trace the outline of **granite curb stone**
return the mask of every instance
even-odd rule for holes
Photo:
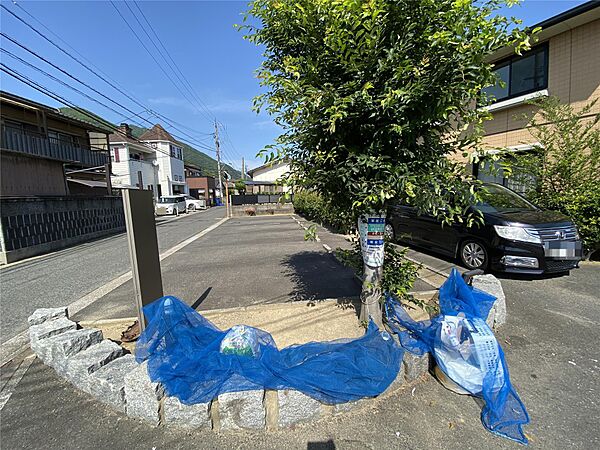
[[[109,340],[104,340],[99,343],[92,346],[82,351],[67,359],[65,364],[55,368],[59,374],[61,374],[73,384],[86,392],[91,393],[91,386],[94,382],[93,378],[89,376],[117,358],[123,355],[124,351],[122,347],[115,343]]]
[[[211,402],[188,405],[184,405],[175,397],[166,397],[164,401],[164,418],[165,424],[172,424],[181,427],[194,429],[207,428],[211,428],[210,408]]]
[[[126,412],[125,389],[125,377],[138,366],[133,355],[129,354],[115,359],[93,373],[90,382],[90,393],[102,402],[113,406],[122,412]]]
[[[266,422],[266,414],[263,402],[264,396],[264,390],[251,390],[246,391],[227,393],[219,395],[218,400],[219,407],[220,427],[221,430],[251,429],[261,429],[265,428]]]
[[[68,358],[88,348],[93,345],[100,343],[103,339],[102,331],[97,329],[74,329],[61,334],[44,339],[32,342],[31,347],[39,358],[46,364],[52,367],[64,366]]]
[[[161,384],[156,382],[151,381],[148,372],[148,363],[146,361],[137,366],[124,377],[124,387],[126,407],[126,412],[129,417],[141,419],[157,427],[161,422],[162,406],[161,402],[164,395],[164,390]]]
[[[296,390],[279,390],[277,393],[279,409],[278,426],[284,427],[316,419],[321,415],[321,403],[314,399]]]
[[[59,318],[57,319],[49,320],[39,324],[31,326],[29,329],[30,342],[33,347],[37,341],[51,337],[65,332],[70,330],[74,330],[78,327],[76,323],[66,318]]]
[[[40,308],[34,311],[28,318],[28,322],[29,326],[39,325],[49,320],[53,319],[64,318],[68,318],[68,314],[67,307],[60,307],[58,308]]]

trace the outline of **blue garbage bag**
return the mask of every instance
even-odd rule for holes
[[[136,361],[148,361],[149,378],[164,385],[167,395],[176,397],[184,404],[206,403],[222,393],[258,389],[294,389],[324,403],[331,404],[343,403],[381,394],[394,380],[398,374],[404,351],[386,331],[379,331],[372,321],[363,337],[356,339],[344,339],[328,342],[315,342],[278,349],[271,335],[262,330],[246,326],[232,330],[221,331],[200,314],[175,297],[168,296],[157,300],[143,309],[148,324],[136,344]]]
[[[529,417],[524,405],[512,385],[503,351],[485,321],[495,300],[493,296],[467,285],[455,268],[449,278],[441,287],[439,292],[440,314],[432,319],[419,322],[413,321],[399,302],[389,295],[386,299],[385,308],[388,324],[393,331],[398,334],[402,347],[415,354],[422,355],[427,352],[431,352],[441,370],[451,379],[473,395],[482,398],[485,402],[481,415],[482,424],[491,432],[524,444],[529,443],[521,427],[529,422]]]

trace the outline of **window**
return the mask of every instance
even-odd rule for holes
[[[523,56],[513,57],[509,59],[498,63],[495,72],[500,80],[495,86],[490,86],[484,89],[484,93],[498,101],[508,99],[547,88],[548,76],[548,45],[543,45],[534,49]]]
[[[182,149],[173,145],[170,145],[170,156],[181,160],[182,158]]]
[[[120,162],[119,148],[114,148],[113,153],[114,151],[114,156],[113,161],[118,163],[119,162]]]

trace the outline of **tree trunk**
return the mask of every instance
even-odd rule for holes
[[[361,296],[361,303],[360,322],[368,322],[371,317],[376,325],[381,329],[383,324],[381,302],[381,282],[383,270],[383,266],[374,268],[364,264],[363,273],[363,280]]]

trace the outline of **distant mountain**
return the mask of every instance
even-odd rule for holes
[[[206,154],[184,143],[181,143],[183,148],[183,158],[185,163],[195,166],[201,170],[202,175],[217,177],[217,161]],[[88,112],[93,118],[89,117],[77,110],[67,107],[59,108],[62,113],[83,121],[89,122],[98,126],[109,127],[115,127],[116,125],[109,122],[93,113]],[[230,165],[222,164],[223,169],[227,172],[235,179],[241,178],[241,172],[232,168]],[[129,125],[132,130],[133,136],[137,138],[143,134],[148,129],[130,124]]]

